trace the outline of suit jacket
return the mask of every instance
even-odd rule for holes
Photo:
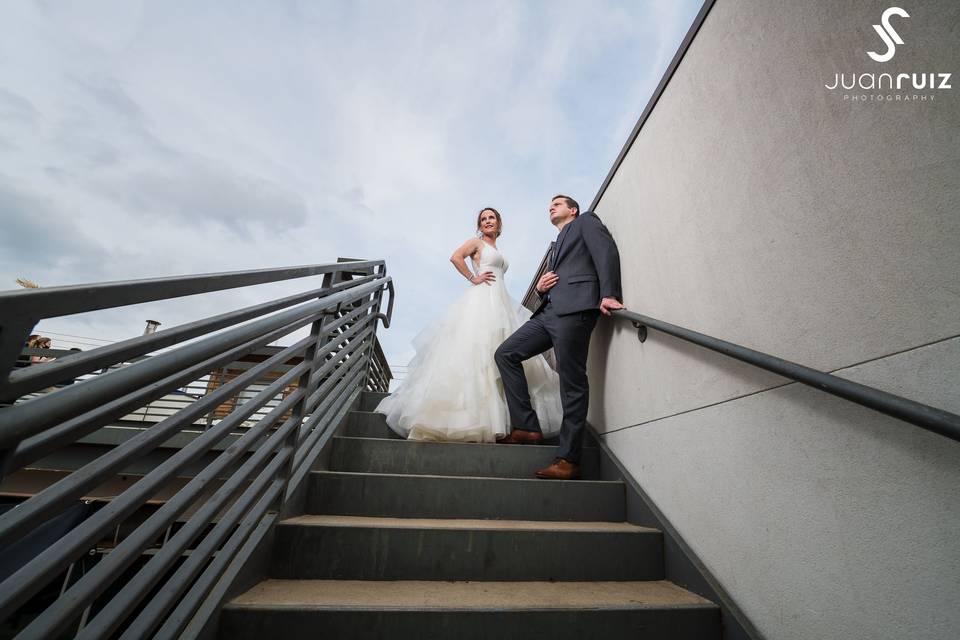
[[[585,211],[564,227],[554,245],[551,268],[559,277],[559,281],[546,295],[542,295],[538,311],[545,305],[548,296],[557,315],[565,315],[588,310],[598,310],[602,298],[611,297],[622,302],[622,296],[619,253],[614,239],[595,213]]]

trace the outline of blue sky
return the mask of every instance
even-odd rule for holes
[[[500,247],[512,262],[506,284],[519,299],[554,231],[545,212],[551,195],[564,191],[588,205],[699,9],[700,0],[436,2],[196,1],[58,1],[3,2],[0,18],[0,289],[14,288],[15,277],[28,277],[43,286],[327,262],[342,256],[386,259],[398,291],[394,327],[381,334],[389,360],[403,365],[411,355],[410,338],[467,285],[448,263],[450,252],[473,233],[476,214],[483,205],[499,208],[505,220]],[[297,289],[289,283],[274,287],[43,321],[42,332],[97,339],[59,338],[59,346],[81,346],[138,335],[147,317],[172,325]]]

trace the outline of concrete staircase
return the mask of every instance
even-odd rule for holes
[[[708,640],[721,638],[719,608],[707,600],[664,580],[662,532],[625,522],[625,488],[621,482],[599,481],[599,450],[585,451],[583,481],[548,481],[533,479],[533,471],[551,462],[554,447],[410,442],[396,438],[379,415],[370,412],[383,396],[365,393],[357,410],[351,413],[333,442],[329,469],[311,473],[305,515],[282,520],[275,533],[269,578],[225,605],[218,632],[223,639],[302,638],[627,638],[669,640]]]

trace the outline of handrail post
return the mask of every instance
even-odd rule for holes
[[[10,375],[15,369],[17,360],[31,331],[37,323],[36,319],[31,318],[7,316],[0,326],[0,369],[0,389],[7,385]]]
[[[373,367],[374,349],[377,339],[376,328],[377,330],[377,322],[376,318],[381,315],[381,305],[384,291],[382,287],[374,293],[377,302],[371,312],[374,317],[373,324],[373,331],[369,340],[370,343],[366,350],[365,356],[367,359],[366,370],[364,377],[363,388],[365,389],[370,386],[371,370]],[[386,273],[385,265],[382,265],[377,268],[379,276],[384,277]]]
[[[634,327],[637,331],[639,342],[644,343],[648,336],[648,331],[646,325],[638,321],[634,320],[631,322]]]
[[[7,318],[6,322],[0,325],[0,391],[8,384],[10,375],[14,370],[26,339],[37,322],[35,319],[23,318]],[[0,481],[5,479],[10,460],[15,452],[17,444],[15,443],[8,448],[0,448]],[[5,405],[14,403],[16,399],[10,399],[9,403],[0,401],[0,410]],[[11,335],[16,339],[10,339]]]
[[[0,390],[7,386],[11,373],[15,370],[17,360],[31,331],[37,323],[36,319],[22,318],[8,318],[0,326]],[[10,461],[19,443],[13,443],[9,448],[0,448],[0,482],[5,479]],[[16,399],[12,398],[7,402],[0,402],[0,409],[7,404],[12,405]]]

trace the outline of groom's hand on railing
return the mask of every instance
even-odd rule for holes
[[[556,285],[559,280],[559,276],[551,270],[542,275],[538,281],[536,288],[537,293],[541,295],[545,294]]]
[[[613,297],[602,298],[600,305],[600,310],[604,315],[611,316],[611,311],[625,308],[623,304]]]

